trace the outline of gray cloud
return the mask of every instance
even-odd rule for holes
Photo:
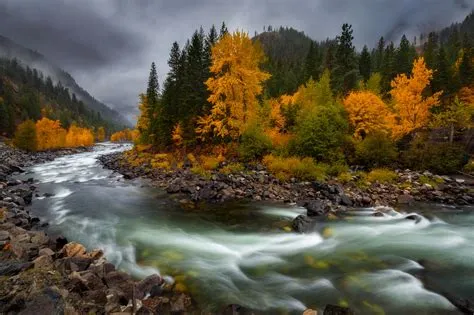
[[[224,20],[230,29],[241,28],[253,35],[254,31],[262,31],[264,25],[281,26],[291,26],[303,31],[314,39],[322,40],[336,36],[340,31],[341,24],[346,22],[353,25],[356,46],[360,48],[364,43],[373,46],[381,35],[396,42],[404,32],[410,38],[424,31],[440,28],[460,20],[474,8],[474,2],[469,0],[330,0],[258,0],[225,1],[221,0],[204,0],[200,1],[184,0],[138,0],[134,1],[120,0],[83,0],[79,1],[57,0],[0,0],[0,33],[25,46],[38,51],[71,73],[79,83],[96,97],[133,119],[137,113],[138,93],[144,90],[150,63],[156,60],[160,77],[164,78],[168,70],[166,62],[171,44],[176,40],[182,45],[195,29],[202,26],[207,30],[212,24],[219,25]]]

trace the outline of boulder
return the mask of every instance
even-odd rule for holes
[[[313,200],[315,201],[310,201],[304,206],[307,210],[307,215],[310,216],[322,216],[327,214],[331,209],[330,205],[327,203],[320,200]]]
[[[38,257],[33,261],[35,270],[36,269],[48,269],[53,265],[53,261],[51,256],[47,255],[43,255],[45,256],[40,256]]]
[[[53,251],[49,248],[43,248],[39,250],[39,256],[53,256],[55,254],[54,251]]]
[[[397,203],[398,201],[398,204],[411,204],[414,202],[414,198],[411,195],[405,194],[398,196]]]
[[[59,314],[64,314],[64,307],[65,303],[63,298],[56,288],[46,288],[41,292],[34,297],[33,299],[26,303],[25,308],[17,314],[26,315],[50,314],[54,315]]]
[[[142,299],[148,294],[150,294],[152,290],[156,287],[160,288],[163,283],[162,279],[159,275],[155,274],[154,274],[147,277],[139,282],[136,287],[136,298],[141,299]]]
[[[85,256],[86,252],[86,248],[81,244],[74,242],[72,242],[65,245],[64,246],[62,250],[62,254],[63,253],[65,257],[80,257]]]
[[[186,311],[189,306],[191,306],[191,298],[188,296],[184,294],[180,294],[176,299],[171,300],[170,305],[171,303],[171,312],[174,313],[182,313]]]
[[[292,226],[293,230],[302,233],[312,232],[313,229],[315,224],[315,220],[314,220],[309,217],[305,215],[298,215],[292,222]]]

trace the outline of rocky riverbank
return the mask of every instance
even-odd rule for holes
[[[68,241],[62,236],[51,237],[44,232],[47,225],[29,213],[28,207],[32,202],[36,187],[32,178],[25,181],[15,180],[9,176],[16,172],[23,172],[26,166],[51,160],[58,156],[81,152],[86,149],[70,149],[47,153],[29,154],[13,149],[1,144],[0,151],[0,314],[106,314],[112,313],[129,314],[164,314],[177,313],[199,314],[191,298],[186,294],[174,291],[173,285],[165,282],[159,275],[152,275],[140,281],[136,281],[126,273],[116,270],[115,266],[105,259],[101,250],[94,250],[87,252],[83,245]]]
[[[432,202],[455,205],[468,205],[474,203],[474,181],[446,176],[439,176],[427,172],[421,173],[408,170],[396,171],[398,177],[391,183],[365,183],[361,188],[360,179],[356,173],[351,180],[343,184],[333,179],[326,182],[314,182],[292,180],[288,182],[282,182],[269,173],[263,165],[254,165],[241,172],[230,174],[223,174],[218,171],[212,171],[209,179],[193,173],[189,167],[172,171],[151,168],[146,165],[135,167],[129,164],[124,153],[114,153],[102,156],[98,159],[105,167],[123,174],[126,179],[141,177],[151,179],[154,184],[164,189],[171,194],[178,194],[191,201],[218,202],[237,199],[264,200],[304,204],[313,200],[325,201],[334,210],[343,210],[348,207],[396,206],[402,204],[408,204],[418,201]]]

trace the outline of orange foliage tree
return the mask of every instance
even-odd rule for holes
[[[97,136],[96,134],[97,141],[101,142],[105,140],[106,135],[105,132],[105,128],[103,127],[99,127],[97,131]]]
[[[66,146],[68,147],[91,146],[94,144],[94,137],[92,132],[90,129],[78,127],[74,125],[72,125],[69,129],[66,136]]]
[[[64,147],[65,143],[66,134],[66,130],[62,128],[60,122],[57,120],[51,120],[45,117],[36,122],[37,151],[42,151],[54,149],[58,149]]]
[[[367,135],[376,132],[382,132],[387,131],[388,125],[388,119],[391,115],[391,113],[382,99],[371,91],[355,91],[357,92],[352,92],[344,99],[343,103],[348,115],[349,121],[354,129],[354,138],[363,138]]]
[[[271,75],[259,69],[259,65],[264,61],[264,53],[258,42],[253,42],[246,33],[238,31],[232,34],[226,33],[212,49],[212,63],[210,69],[213,76],[205,82],[211,94],[208,100],[213,106],[210,115],[198,118],[198,127],[195,132],[204,140],[207,135],[214,134],[222,138],[229,137],[235,141],[242,134],[246,127],[247,123],[255,117],[258,102],[257,96],[261,94],[263,88],[262,84]]]
[[[429,109],[433,106],[439,103],[439,98],[442,92],[435,93],[431,96],[425,97],[423,92],[432,79],[433,71],[426,67],[423,56],[414,61],[413,66],[412,73],[409,77],[404,74],[397,76],[391,83],[392,88],[390,92],[393,99],[393,108],[395,112],[395,117],[391,124],[392,134],[394,138],[399,138],[417,129],[425,127],[429,121],[430,115]]]
[[[116,132],[112,134],[110,140],[113,142],[132,142],[136,140],[140,135],[139,131],[134,129],[135,130],[130,130],[129,128]]]

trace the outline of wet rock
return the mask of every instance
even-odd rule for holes
[[[117,271],[112,271],[105,275],[104,279],[107,286],[109,288],[117,289],[121,291],[126,298],[128,300],[132,299],[135,284],[134,283],[129,275],[123,272]]]
[[[312,232],[316,221],[307,216],[303,215],[298,215],[292,222],[292,226],[293,230],[301,233],[305,233]]]
[[[419,223],[422,219],[422,217],[418,215],[414,214],[410,215],[409,215],[404,218],[407,220],[412,220],[416,222],[414,223]]]
[[[37,256],[39,251],[38,245],[32,244],[32,243],[12,241],[11,245],[11,249],[14,254],[18,259],[31,260]]]
[[[230,304],[223,310],[222,314],[225,315],[250,315],[255,313],[252,311],[237,304]]]
[[[61,236],[58,236],[56,239],[56,250],[61,250],[68,242],[68,241],[65,237]]]
[[[470,315],[474,314],[474,300],[470,300],[456,297],[450,294],[446,293],[443,295],[459,310],[463,313],[466,314],[470,314]]]
[[[29,262],[0,262],[0,276],[13,276],[25,270],[27,270],[33,266],[33,263]]]
[[[141,299],[143,299],[146,295],[151,293],[152,290],[156,287],[160,288],[163,282],[162,278],[158,275],[157,274],[153,274],[153,275],[147,277],[139,282],[136,287],[136,298]]]
[[[310,216],[322,216],[327,214],[331,209],[331,207],[326,203],[320,200],[309,201],[305,206],[307,210],[307,215]]]
[[[191,298],[188,296],[184,294],[182,294],[178,296],[178,298],[173,301],[172,299],[170,303],[171,305],[171,312],[176,313],[185,312],[187,308],[191,305]]]
[[[303,313],[303,315],[318,315],[318,312],[315,310],[310,309],[306,309]]]
[[[349,308],[333,305],[326,305],[325,309],[324,310],[323,315],[354,315],[355,313]]]
[[[340,197],[340,202],[338,202],[342,205],[350,207],[353,205],[353,201],[345,194],[342,194]]]
[[[40,245],[44,245],[49,243],[49,237],[47,237],[45,233],[41,231],[34,231],[29,233],[31,236],[31,241],[33,244]]]

